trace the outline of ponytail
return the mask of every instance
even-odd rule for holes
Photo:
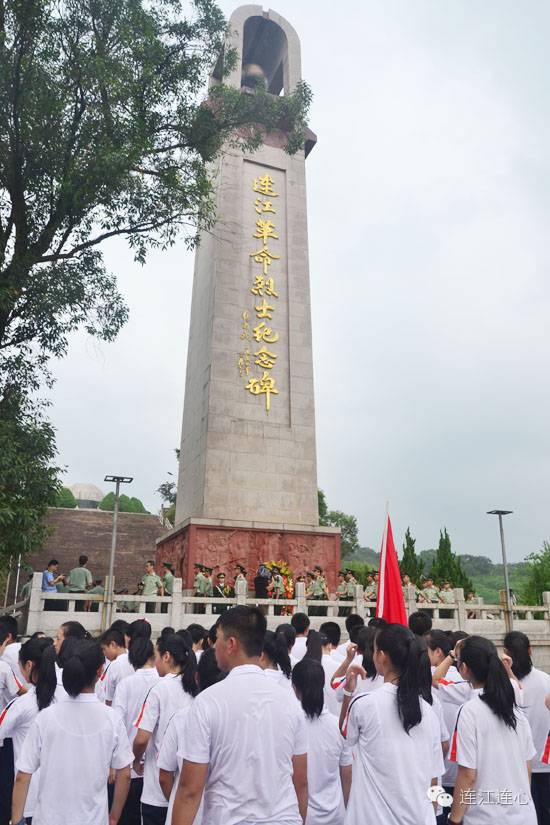
[[[320,663],[322,660],[322,650],[323,644],[328,644],[328,638],[316,630],[310,630],[306,639],[306,652],[304,658],[306,657],[314,660]]]
[[[460,659],[469,669],[476,683],[483,685],[483,691],[480,697],[500,720],[512,729],[516,730],[515,701],[514,691],[504,665],[498,655],[495,645],[489,640],[480,636],[469,636],[462,644],[460,650]]]
[[[507,633],[504,639],[504,647],[506,651],[512,659],[512,669],[516,677],[520,680],[529,674],[533,668],[531,657],[529,652],[530,644],[529,638],[523,633],[518,631],[514,631]]]
[[[133,640],[130,645],[128,653],[128,660],[135,670],[142,668],[154,655],[154,649],[151,640],[141,637]]]
[[[76,640],[68,652],[64,661],[62,677],[64,688],[71,697],[76,698],[86,688],[93,688],[97,679],[97,673],[104,661],[102,650],[98,643],[92,640]]]
[[[301,661],[297,663],[292,672],[292,683],[298,692],[300,701],[303,709],[307,717],[314,720],[319,717],[323,710],[324,704],[324,692],[325,674],[322,665],[317,661],[310,657],[305,656]]]
[[[286,639],[282,634],[267,630],[264,635],[262,650],[268,660],[274,665],[278,666],[284,674],[286,678],[290,679],[292,668],[287,646]]]
[[[377,632],[376,627],[372,626],[361,627],[357,636],[357,652],[363,656],[362,662],[362,666],[366,673],[368,678],[373,679],[377,676],[377,672],[374,662],[374,643]]]
[[[138,638],[143,638],[150,639],[151,635],[151,625],[146,619],[137,619],[129,624],[125,633],[129,638],[129,649],[131,646],[133,641]]]
[[[31,661],[32,665],[30,680],[35,687],[36,698],[39,711],[49,706],[53,699],[57,684],[55,666],[56,654],[51,638],[35,638],[29,640],[22,645],[19,654],[19,660],[22,665]]]
[[[160,655],[169,654],[173,660],[175,665],[180,669],[182,685],[184,691],[193,697],[197,695],[198,691],[196,679],[196,672],[197,668],[196,657],[192,649],[187,645],[182,637],[176,633],[167,636],[159,637],[157,641],[157,649]]]
[[[376,639],[376,647],[387,654],[393,666],[399,675],[399,681],[397,689],[397,700],[398,712],[404,728],[407,733],[422,721],[422,709],[420,701],[421,696],[431,703],[431,674],[428,655],[424,641],[402,625],[396,624],[391,624],[379,630]]]

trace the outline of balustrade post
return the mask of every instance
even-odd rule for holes
[[[355,612],[359,615],[364,618],[367,610],[364,598],[364,587],[360,584],[355,585]]]
[[[171,607],[170,618],[171,624],[174,628],[176,630],[180,628],[182,624],[181,620],[182,612],[182,587],[183,583],[181,578],[175,578],[173,584],[173,589]]]
[[[296,612],[301,613],[307,613],[307,604],[305,592],[305,582],[296,582],[295,589],[295,596],[297,603],[296,608]]]

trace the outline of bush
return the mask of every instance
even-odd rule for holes
[[[59,491],[56,496],[55,506],[59,508],[69,508],[73,509],[77,507],[77,503],[76,499],[71,490],[66,487],[61,487]]]

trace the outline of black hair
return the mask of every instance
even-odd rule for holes
[[[328,644],[328,638],[323,634],[315,630],[310,630],[306,640],[306,651],[305,656],[319,662],[322,661],[323,650],[322,649],[324,645]]]
[[[290,679],[292,668],[284,635],[267,630],[264,636],[262,651],[272,664],[277,665],[288,679]]]
[[[71,620],[60,624],[63,631],[64,640],[71,638],[81,640],[90,639],[91,637],[89,633],[80,622]]]
[[[137,619],[130,623],[125,633],[130,638],[129,647],[130,647],[135,639],[142,638],[150,639],[151,635],[151,625],[146,619]]]
[[[358,614],[353,613],[346,617],[345,622],[346,629],[349,635],[353,627],[358,626],[364,626],[365,622],[363,617]]]
[[[288,624],[282,624],[277,627],[275,632],[282,635],[284,637],[287,648],[289,652],[295,644],[296,636],[296,630],[292,625]]]
[[[374,679],[377,675],[377,671],[374,662],[374,643],[376,636],[378,630],[374,627],[370,626],[360,628],[357,634],[357,652],[363,656],[362,665],[367,675],[370,679]]]
[[[418,611],[413,613],[409,616],[408,623],[409,628],[417,637],[425,636],[432,628],[432,617],[423,611]]]
[[[47,567],[49,567],[53,565],[57,565],[59,564],[58,560],[54,559],[52,559],[48,562]]]
[[[349,640],[351,643],[356,644],[360,632],[364,629],[364,625],[356,625],[351,628],[349,635]]]
[[[451,649],[455,649],[457,642],[463,639],[468,638],[469,634],[463,631],[457,630],[459,631],[449,631],[449,638],[451,645]]]
[[[62,678],[64,688],[71,697],[76,698],[84,689],[93,687],[97,678],[97,672],[105,660],[100,645],[92,639],[74,640],[71,646],[70,651],[64,663]]]
[[[432,629],[426,638],[426,643],[430,650],[434,651],[439,648],[446,657],[452,649],[451,641],[448,635],[444,631],[437,629]]]
[[[180,629],[175,633],[182,638],[187,646],[191,648],[193,646],[193,642],[192,637],[188,629]]]
[[[533,665],[529,651],[530,645],[530,640],[524,633],[517,631],[510,631],[504,638],[504,647],[512,659],[512,669],[516,677],[521,680],[531,672]]]
[[[387,626],[388,624],[387,620],[382,617],[371,617],[368,622],[368,627],[381,628]]]
[[[206,637],[205,637],[203,645],[203,649],[206,650],[211,646],[215,645],[216,640],[217,636],[218,622],[211,626]]]
[[[17,638],[18,632],[18,623],[14,616],[4,615],[0,617],[0,628],[5,628],[7,632],[2,640],[3,642],[8,634],[11,634],[14,642]]]
[[[224,679],[226,675],[218,666],[214,648],[210,648],[204,651],[199,660],[197,667],[198,680],[200,693],[212,685]]]
[[[397,689],[397,700],[398,712],[405,731],[409,733],[411,729],[420,723],[422,719],[421,696],[431,704],[431,670],[425,642],[417,636],[410,630],[399,624],[389,624],[384,628],[378,630],[376,637],[376,647],[388,655],[393,666],[399,675],[399,681]]]
[[[142,668],[154,655],[154,649],[152,641],[143,637],[138,637],[132,641],[128,653],[128,660],[135,670]]]
[[[110,628],[104,632],[99,639],[99,643],[106,646],[113,643],[119,647],[125,648],[125,642],[123,633],[115,629]]]
[[[155,562],[152,560],[150,559],[146,561],[146,565],[152,565],[153,567],[155,566]]]
[[[160,636],[170,635],[176,632],[174,627],[168,626],[166,626],[162,628]]]
[[[85,555],[80,555],[78,560],[80,566],[84,566],[88,561],[88,557]]]
[[[311,719],[315,719],[319,717],[323,710],[324,704],[324,692],[325,674],[322,665],[317,661],[306,656],[299,662],[295,666],[292,672],[292,683],[300,693],[299,698],[303,709],[307,717]]]
[[[57,684],[57,677],[55,669],[55,650],[52,638],[31,638],[21,646],[19,653],[19,662],[23,665],[27,662],[32,661],[32,668],[30,680],[35,687],[36,699],[39,711],[49,706],[53,699]]]
[[[42,631],[36,631],[28,638],[31,640],[43,638],[48,638],[53,644],[53,640],[51,637],[47,637],[45,633]]]
[[[267,626],[267,621],[263,613],[258,608],[238,605],[221,614],[217,624],[226,638],[232,636],[237,638],[247,656],[252,657],[259,657],[262,651],[264,638]]]
[[[129,624],[126,620],[118,619],[111,624],[110,629],[119,631],[123,634],[128,634]]]
[[[185,629],[190,633],[192,640],[193,644],[203,641],[206,635],[206,629],[201,625],[197,623],[192,623]]]
[[[169,654],[173,660],[175,665],[180,669],[182,685],[184,691],[192,696],[197,695],[196,672],[197,666],[195,654],[190,646],[186,645],[182,637],[175,633],[171,635],[157,638],[157,649],[160,655]]]
[[[324,633],[333,647],[337,647],[339,645],[341,637],[341,630],[339,624],[332,621],[328,621],[321,624],[320,628],[320,632]]]
[[[310,625],[310,620],[308,616],[304,613],[294,613],[291,619],[291,624],[294,628],[297,635],[304,634]]]
[[[459,658],[470,670],[475,681],[483,686],[483,691],[480,697],[496,715],[500,719],[510,728],[516,730],[516,719],[514,711],[515,703],[514,691],[504,665],[500,659],[495,645],[489,640],[483,637],[473,635],[465,639],[460,648]]]

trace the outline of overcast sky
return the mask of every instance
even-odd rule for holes
[[[378,0],[280,0],[274,8],[294,25],[302,42],[303,74],[315,93],[310,122],[319,142],[307,161],[319,485],[325,490],[330,506],[357,515],[362,544],[379,548],[387,499],[398,545],[408,524],[420,550],[436,546],[441,526],[447,525],[456,551],[499,557],[497,520],[484,514],[493,507],[515,510],[505,523],[509,557],[518,561],[550,538],[550,462],[549,299],[550,113],[547,50],[550,4],[533,0]],[[74,337],[67,359],[55,366],[57,381],[51,410],[67,484],[90,481],[102,487],[106,472],[134,475],[131,491],[153,510],[160,505],[154,489],[176,469],[173,451],[180,439],[193,262],[182,241],[169,252],[152,255],[144,268],[135,264],[122,242],[106,246],[106,258],[130,307],[131,319],[114,344],[99,344],[83,334]],[[226,15],[236,6],[222,0]]]

